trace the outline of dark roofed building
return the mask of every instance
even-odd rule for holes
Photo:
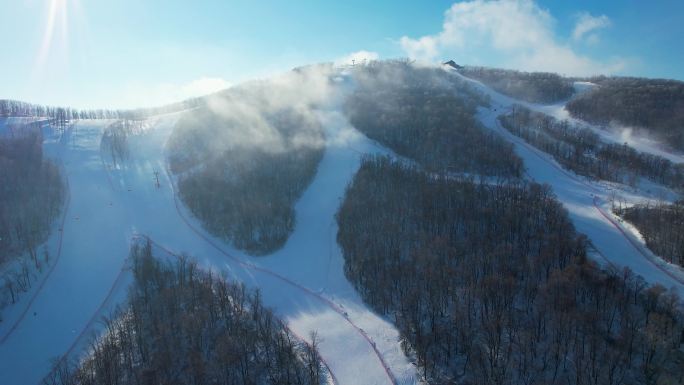
[[[464,68],[463,66],[459,65],[452,60],[450,60],[448,61],[443,63],[443,65],[449,66],[453,68],[458,70]]]

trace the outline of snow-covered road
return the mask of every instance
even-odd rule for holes
[[[131,158],[121,167],[101,160],[100,139],[106,123],[82,122],[76,126],[61,157],[70,183],[72,202],[67,213],[62,256],[31,304],[21,302],[15,306],[17,314],[23,308],[28,315],[20,321],[4,343],[0,344],[0,384],[37,384],[50,370],[52,361],[61,358],[65,352],[81,355],[91,335],[101,328],[100,317],[108,315],[125,298],[126,286],[133,280],[125,268],[130,242],[139,234],[144,234],[170,252],[192,255],[203,265],[260,290],[266,305],[273,307],[293,332],[306,338],[315,330],[320,338],[319,351],[340,384],[366,384],[415,383],[416,373],[400,348],[399,335],[394,326],[368,309],[344,276],[342,255],[335,239],[337,229],[334,217],[347,185],[359,167],[361,155],[355,151],[376,152],[376,148],[347,124],[345,119],[334,109],[319,112],[326,128],[328,145],[314,181],[296,206],[297,224],[294,232],[283,249],[270,256],[257,258],[247,256],[208,234],[176,198],[172,180],[166,173],[164,146],[178,115],[159,117],[143,134],[129,137]],[[155,185],[154,171],[160,171],[161,188]],[[0,327],[0,333],[13,321],[10,316]]]

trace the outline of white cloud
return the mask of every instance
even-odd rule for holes
[[[317,129],[318,112],[314,106],[324,105],[337,98],[338,89],[330,83],[333,67],[329,64],[306,66],[266,79],[252,81],[238,85],[231,92],[218,94],[208,98],[208,107],[214,114],[227,122],[240,122],[231,129],[229,137],[216,139],[211,145],[218,151],[222,151],[231,146],[239,145],[244,147],[255,146],[267,151],[276,152],[307,147],[320,147],[325,139]],[[285,110],[297,111],[299,118],[307,120],[310,124],[303,124],[298,131],[288,138],[276,127],[272,123],[272,116]]]
[[[224,79],[219,77],[202,77],[186,83],[163,83],[154,85],[146,84],[128,84],[125,90],[126,100],[123,107],[124,108],[154,107],[181,101],[190,98],[204,96],[230,87],[231,83]]]
[[[598,41],[598,36],[593,32],[597,30],[609,27],[611,23],[610,19],[605,15],[597,16],[593,16],[587,13],[581,13],[578,17],[572,36],[575,41],[580,41],[586,37],[586,41],[590,43],[594,43]]]
[[[355,64],[359,64],[379,59],[379,54],[376,52],[368,51],[364,50],[360,50],[352,53],[334,61],[336,65],[347,65],[355,63]]]
[[[574,75],[590,75],[602,73],[613,73],[624,68],[624,61],[619,59],[609,63],[601,62],[577,53],[572,47],[559,41],[554,32],[555,20],[547,10],[541,8],[532,0],[506,0],[496,1],[474,0],[455,3],[446,11],[442,29],[439,33],[415,38],[405,36],[400,39],[399,43],[408,56],[416,60],[434,61],[447,55],[454,55],[457,62],[467,64],[483,64],[532,71],[550,71]],[[600,27],[593,27],[583,33],[587,33]]]
[[[222,78],[214,77],[203,77],[192,81],[177,88],[177,93],[184,99],[202,96],[220,91],[230,87],[231,83]]]

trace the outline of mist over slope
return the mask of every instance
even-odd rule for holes
[[[473,173],[499,177],[521,177],[523,163],[514,155],[512,146],[490,131],[485,129],[475,117],[476,108],[489,105],[487,98],[465,82],[440,68],[414,67],[407,62],[397,61],[371,63],[355,69],[353,74],[356,85],[354,92],[345,100],[345,112],[354,126],[368,137],[393,150],[399,155],[413,159],[426,169],[441,172]]]
[[[482,82],[498,92],[531,103],[552,104],[567,101],[563,108],[573,117],[600,126],[604,129],[628,136],[632,135],[660,142],[662,146],[681,153],[684,149],[684,82],[676,80],[601,76],[584,78],[564,77],[552,73],[528,72],[481,67],[466,66],[457,70],[464,75]],[[573,83],[579,81],[593,85],[589,90],[573,97],[575,91]]]
[[[266,254],[281,248],[295,227],[294,204],[310,183],[322,157],[325,144],[321,124],[314,112],[315,108],[333,97],[332,70],[331,66],[314,66],[297,70],[273,79],[249,83],[209,97],[205,106],[186,113],[177,123],[168,144],[170,170],[177,175],[180,196],[193,212],[212,232],[225,238],[237,247],[253,254]]]
[[[627,77],[621,78],[600,77],[588,79],[598,85],[595,90],[574,100],[567,105],[567,109],[573,116],[594,123],[610,126],[620,130],[631,130],[664,143],[667,147],[679,152],[684,152],[684,82],[675,80],[631,78]]]

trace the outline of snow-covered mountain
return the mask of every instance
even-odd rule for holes
[[[676,294],[684,294],[684,268],[651,252],[637,229],[612,212],[616,203],[627,206],[654,200],[675,202],[683,190],[635,173],[631,182],[601,179],[574,171],[551,153],[505,128],[501,118],[522,107],[597,133],[601,145],[624,144],[639,152],[668,160],[675,171],[684,166],[684,155],[636,134],[625,141],[619,132],[569,114],[567,104],[603,85],[584,80],[559,79],[565,89],[545,104],[516,97],[516,89],[468,76],[469,72],[449,66],[417,69],[407,63],[371,64],[353,67],[311,66],[271,79],[229,89],[190,109],[122,123],[122,119],[79,119],[59,128],[41,124],[44,156],[60,167],[66,193],[63,206],[39,252],[51,256],[40,269],[31,270],[33,282],[0,310],[0,384],[33,384],[55,376],[55,362],[74,362],[90,353],[91,339],[107,332],[101,320],[126,305],[127,291],[134,280],[129,252],[131,245],[149,240],[155,256],[172,261],[182,254],[226,279],[259,291],[263,301],[297,338],[310,342],[314,331],[318,337],[317,350],[326,368],[325,382],[339,384],[468,383],[479,364],[466,362],[465,347],[453,348],[459,358],[436,358],[437,347],[422,356],[419,340],[433,337],[409,334],[400,309],[387,304],[386,311],[370,299],[372,290],[350,271],[350,247],[341,247],[339,213],[358,171],[370,157],[384,157],[438,180],[497,186],[527,186],[534,182],[548,185],[578,234],[588,237],[587,256],[601,269],[620,278],[627,267],[649,286],[660,285]],[[505,352],[492,353],[491,378],[522,380],[521,368],[502,362]],[[635,371],[642,361],[619,359],[626,384],[640,381]],[[425,92],[417,110],[400,97],[405,90]],[[277,225],[282,240],[264,248],[243,246],[262,243]],[[610,340],[626,327],[615,321],[602,336]],[[2,267],[8,277],[23,267],[17,258]],[[569,377],[583,370],[569,364],[556,375]],[[683,375],[664,358],[662,373]],[[425,124],[423,131],[401,126],[414,115],[416,125]],[[364,121],[385,122],[400,134],[387,134],[384,128]],[[445,113],[460,112],[434,124],[441,105]],[[531,370],[541,383],[549,370]],[[9,132],[9,119],[0,121],[0,133]],[[383,93],[370,92],[389,83],[394,87]],[[542,126],[533,127],[538,136],[549,137]],[[29,125],[12,119],[12,130]],[[430,124],[446,128],[425,134]],[[516,303],[510,305],[523,313],[527,305]],[[681,332],[682,318],[670,328]],[[387,232],[411,231],[388,226]],[[371,248],[366,244],[353,246],[362,251]],[[490,340],[475,342],[491,348]],[[664,343],[658,352],[674,348]],[[262,216],[245,217],[262,209]],[[416,324],[428,323],[428,314]],[[398,103],[407,109],[392,110]],[[634,299],[634,307],[646,306]]]

